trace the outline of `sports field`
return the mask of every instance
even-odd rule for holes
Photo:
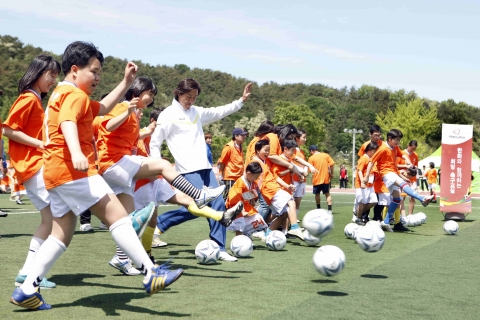
[[[161,293],[148,297],[144,292],[140,277],[125,277],[107,264],[115,252],[115,245],[107,230],[85,233],[77,231],[70,247],[50,271],[48,278],[58,284],[55,290],[42,290],[43,297],[54,309],[47,311],[33,312],[18,308],[8,302],[14,287],[14,279],[26,256],[31,234],[38,224],[40,217],[27,199],[23,207],[9,201],[7,195],[0,195],[0,207],[11,214],[6,218],[0,218],[0,259],[2,266],[0,281],[0,319],[87,319],[117,316],[128,319],[160,318],[238,319],[480,319],[480,216],[479,212],[480,200],[473,200],[473,211],[461,225],[457,236],[444,236],[442,216],[436,203],[426,208],[417,205],[416,212],[423,211],[428,215],[427,223],[407,233],[387,233],[385,247],[378,253],[365,253],[353,241],[345,238],[343,228],[351,219],[353,195],[333,194],[335,229],[319,245],[332,244],[341,248],[346,256],[346,268],[338,275],[329,279],[314,271],[312,259],[315,248],[305,246],[300,240],[289,240],[283,252],[271,252],[258,240],[253,241],[256,247],[251,256],[234,263],[226,262],[206,266],[197,264],[194,251],[197,242],[208,238],[208,223],[201,218],[169,230],[162,238],[170,246],[152,251],[159,263],[173,257],[174,268],[185,268],[185,273],[178,281]],[[303,199],[300,217],[315,206],[313,196],[309,194]],[[100,222],[93,217],[92,225],[97,228]],[[162,212],[174,207],[161,207]],[[234,234],[228,233],[228,243]]]

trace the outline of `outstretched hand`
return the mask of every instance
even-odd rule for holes
[[[128,62],[125,68],[125,74],[124,79],[130,84],[135,80],[138,69],[138,67],[135,63],[131,62]]]
[[[245,88],[243,93],[242,100],[244,102],[246,102],[248,99],[251,93],[252,85],[253,87],[252,83],[248,83]]]

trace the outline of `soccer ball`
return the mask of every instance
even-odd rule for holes
[[[406,217],[407,221],[407,226],[410,227],[415,227],[417,224],[417,220],[415,216],[414,215],[410,215]]]
[[[356,241],[359,246],[363,250],[367,252],[378,252],[383,247],[385,240],[385,234],[383,230],[379,228],[372,226],[366,226],[357,233],[356,237]]]
[[[355,228],[352,236],[352,238],[355,242],[358,240],[356,240],[360,232],[364,227],[365,229],[365,226],[361,226],[359,225],[356,229]]]
[[[379,221],[371,220],[368,222],[367,222],[365,226],[376,228],[377,228],[381,229],[381,225]]]
[[[449,220],[444,223],[443,228],[446,234],[449,235],[454,235],[458,232],[459,228],[459,227],[458,223],[452,220]]]
[[[316,270],[321,274],[325,276],[333,276],[341,272],[345,265],[345,255],[342,250],[335,246],[331,245],[326,245],[317,249],[313,256],[313,264]]]
[[[285,247],[286,243],[286,238],[282,231],[275,230],[270,232],[266,238],[266,245],[269,250],[277,251],[281,250]]]
[[[358,228],[360,226],[355,223],[350,223],[346,225],[344,229],[344,233],[347,238],[351,239],[355,238],[354,237],[355,232]]]
[[[416,214],[419,218],[420,217],[422,224],[426,223],[427,217],[425,213],[421,212],[420,212]]]
[[[421,217],[418,213],[413,215],[415,217],[416,221],[416,225],[419,226],[423,223],[422,215]]]
[[[308,212],[304,217],[302,221],[303,227],[308,230],[310,234],[316,237],[322,238],[329,234],[333,229],[334,225],[333,220],[333,215],[329,213],[324,209],[316,209]]]
[[[195,251],[195,255],[199,263],[204,264],[214,264],[218,260],[220,252],[220,249],[217,243],[211,240],[202,240],[196,247]]]
[[[404,216],[400,216],[400,222],[402,225],[402,226],[406,228],[407,226],[408,228],[408,225],[409,221],[407,217]]]
[[[247,236],[243,235],[239,235],[234,237],[231,241],[230,245],[230,249],[234,256],[237,257],[246,257],[250,255],[252,253],[253,249],[253,243],[251,239]]]
[[[314,246],[318,245],[321,241],[323,239],[315,237],[310,234],[306,229],[303,233],[304,238],[304,242],[309,246]]]

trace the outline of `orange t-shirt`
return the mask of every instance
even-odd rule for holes
[[[280,191],[280,187],[277,182],[275,177],[270,170],[267,164],[257,157],[253,156],[251,162],[255,161],[259,162],[262,167],[262,173],[259,178],[256,182],[259,187],[260,187],[261,193],[264,198],[265,202],[270,205],[274,196],[279,189]]]
[[[255,182],[249,183],[244,177],[240,177],[242,178],[237,179],[233,186],[229,189],[228,197],[226,203],[226,208],[230,208],[237,204],[238,202],[243,201],[244,207],[244,211],[248,213],[249,216],[256,215],[254,214],[258,213],[254,206],[252,206],[250,200],[243,199],[242,194],[249,191],[254,190],[260,190]]]
[[[42,131],[44,116],[44,112],[40,96],[29,90],[21,94],[14,103],[10,109],[8,117],[3,124],[15,131],[20,131],[29,136],[42,141]],[[27,180],[37,173],[43,165],[43,150],[29,146],[9,139],[9,153],[11,162],[16,172],[17,178],[20,184]]]
[[[315,185],[327,184],[330,182],[329,167],[335,164],[334,160],[326,153],[318,152],[309,157],[308,162],[312,164],[318,172],[313,175],[312,179],[312,183],[315,187]]]
[[[416,152],[413,152],[410,154],[407,149],[406,149],[402,151],[402,154],[407,156],[414,167],[417,167],[418,165],[418,156]],[[409,179],[412,182],[416,182],[417,180],[416,176],[414,176]],[[405,164],[405,161],[402,157],[401,160],[400,164]]]
[[[243,156],[241,148],[237,147],[234,141],[232,140],[225,145],[222,151],[221,156],[217,163],[221,163],[224,165],[223,178],[225,180],[231,180],[235,181],[242,176],[244,171],[244,167]]]
[[[372,162],[376,165],[380,175],[382,177],[388,173],[392,172],[398,174],[397,165],[397,158],[401,158],[403,154],[401,150],[398,146],[391,148],[386,142],[377,150],[370,160]]]
[[[427,177],[428,184],[436,184],[437,182],[437,170],[435,169],[430,169],[426,172],[425,177]]]
[[[377,168],[376,164],[375,163],[371,171],[371,174],[374,174],[374,183],[373,185],[375,193],[390,193],[389,189],[388,189],[383,181]]]
[[[245,164],[244,162],[245,167],[251,162],[251,158],[255,155],[255,144],[262,138],[256,137],[254,137],[249,144],[246,151],[245,162]]]
[[[363,144],[362,145],[358,152],[358,156],[360,157],[364,155],[365,153],[366,146],[372,141],[370,140],[369,140]],[[383,144],[383,142],[382,140],[378,140],[377,143],[379,149]]]
[[[274,133],[268,133],[261,139],[264,140],[269,140],[270,150],[269,156],[270,155],[280,155],[283,153],[278,136]],[[266,163],[267,161],[268,166],[271,167],[273,163],[270,159],[267,158]]]
[[[295,155],[294,153],[294,158],[297,157],[302,158],[300,159],[306,160],[305,154],[304,153],[301,149],[297,147],[296,150]],[[302,180],[297,174],[293,174],[293,181],[300,182],[302,182],[306,180]],[[305,166],[296,161],[294,161],[295,165],[296,165],[301,168],[305,168],[303,167]]]
[[[96,101],[91,101],[87,94],[73,85],[66,82],[61,82],[53,91],[49,101],[45,116],[45,121],[46,125],[43,131],[43,139],[45,147],[44,154],[44,177],[46,188],[51,189],[68,182],[92,176],[98,174],[95,165],[94,148],[92,144],[93,131],[92,124],[95,117],[99,113],[100,107],[100,103]],[[82,152],[88,160],[89,164],[88,172],[84,172],[74,169],[70,152],[61,129],[61,124],[65,121],[71,121],[77,124],[79,142]]]
[[[275,178],[279,178],[289,185],[293,184],[293,182],[292,173],[290,172],[282,176],[278,175],[282,172],[289,169],[287,167],[281,166],[274,163],[273,163],[270,169],[273,174]],[[289,190],[280,185],[280,188],[284,190],[290,194],[292,194],[293,193]],[[286,158],[282,156],[283,159],[289,162],[291,162],[291,160]]]
[[[365,154],[359,158],[357,162],[357,171],[361,171],[363,175],[364,178],[367,170],[367,167],[370,161],[370,157],[367,157],[369,156]],[[357,172],[355,180],[355,188],[361,188],[361,184],[360,177]],[[368,188],[373,187],[373,183],[367,183],[366,186]]]
[[[129,102],[123,102],[116,105],[111,112],[104,117],[99,128],[99,134],[97,143],[99,158],[99,174],[103,174],[109,167],[118,162],[126,155],[132,155],[132,150],[136,145],[140,131],[138,117],[133,111],[122,124],[116,129],[112,131],[107,131],[105,127],[108,121],[120,115],[129,109]]]

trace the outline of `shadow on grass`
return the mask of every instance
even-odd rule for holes
[[[211,271],[229,273],[252,273],[251,271],[235,270],[225,270],[214,268],[210,268],[206,266],[220,266],[223,264],[221,263],[216,263],[214,264],[208,265],[204,265],[198,264],[197,266],[187,265],[178,264],[174,264],[175,268],[180,267],[178,268],[182,268],[185,270],[194,271],[192,270],[205,271]]]
[[[241,277],[235,276],[213,276],[202,274],[195,274],[183,272],[183,277],[197,277],[206,278],[223,279],[234,279],[239,278]]]
[[[347,296],[348,294],[348,293],[336,291],[321,291],[317,294],[324,296],[329,296],[334,297]]]
[[[11,238],[20,237],[27,236],[32,237],[32,234],[1,234],[2,238]]]
[[[52,276],[49,280],[56,283],[57,285],[74,287],[77,286],[92,286],[116,289],[139,290],[144,290],[140,287],[132,287],[120,286],[109,284],[94,282],[86,282],[85,279],[94,279],[105,278],[105,275],[91,274],[61,274]],[[122,277],[126,275],[121,274]]]
[[[87,297],[68,303],[53,305],[52,308],[68,308],[81,306],[88,308],[95,308],[102,309],[105,313],[106,316],[120,316],[119,311],[123,310],[136,313],[140,313],[160,316],[173,317],[188,317],[192,315],[185,313],[161,312],[141,307],[126,304],[133,300],[138,299],[143,299],[147,298],[146,293],[111,293],[109,294],[100,294]]]
[[[316,280],[311,280],[311,282],[316,283],[337,283],[339,282],[335,280],[325,279],[314,279]]]
[[[360,276],[364,278],[377,279],[386,279],[389,277],[384,275],[370,274],[363,274]]]

